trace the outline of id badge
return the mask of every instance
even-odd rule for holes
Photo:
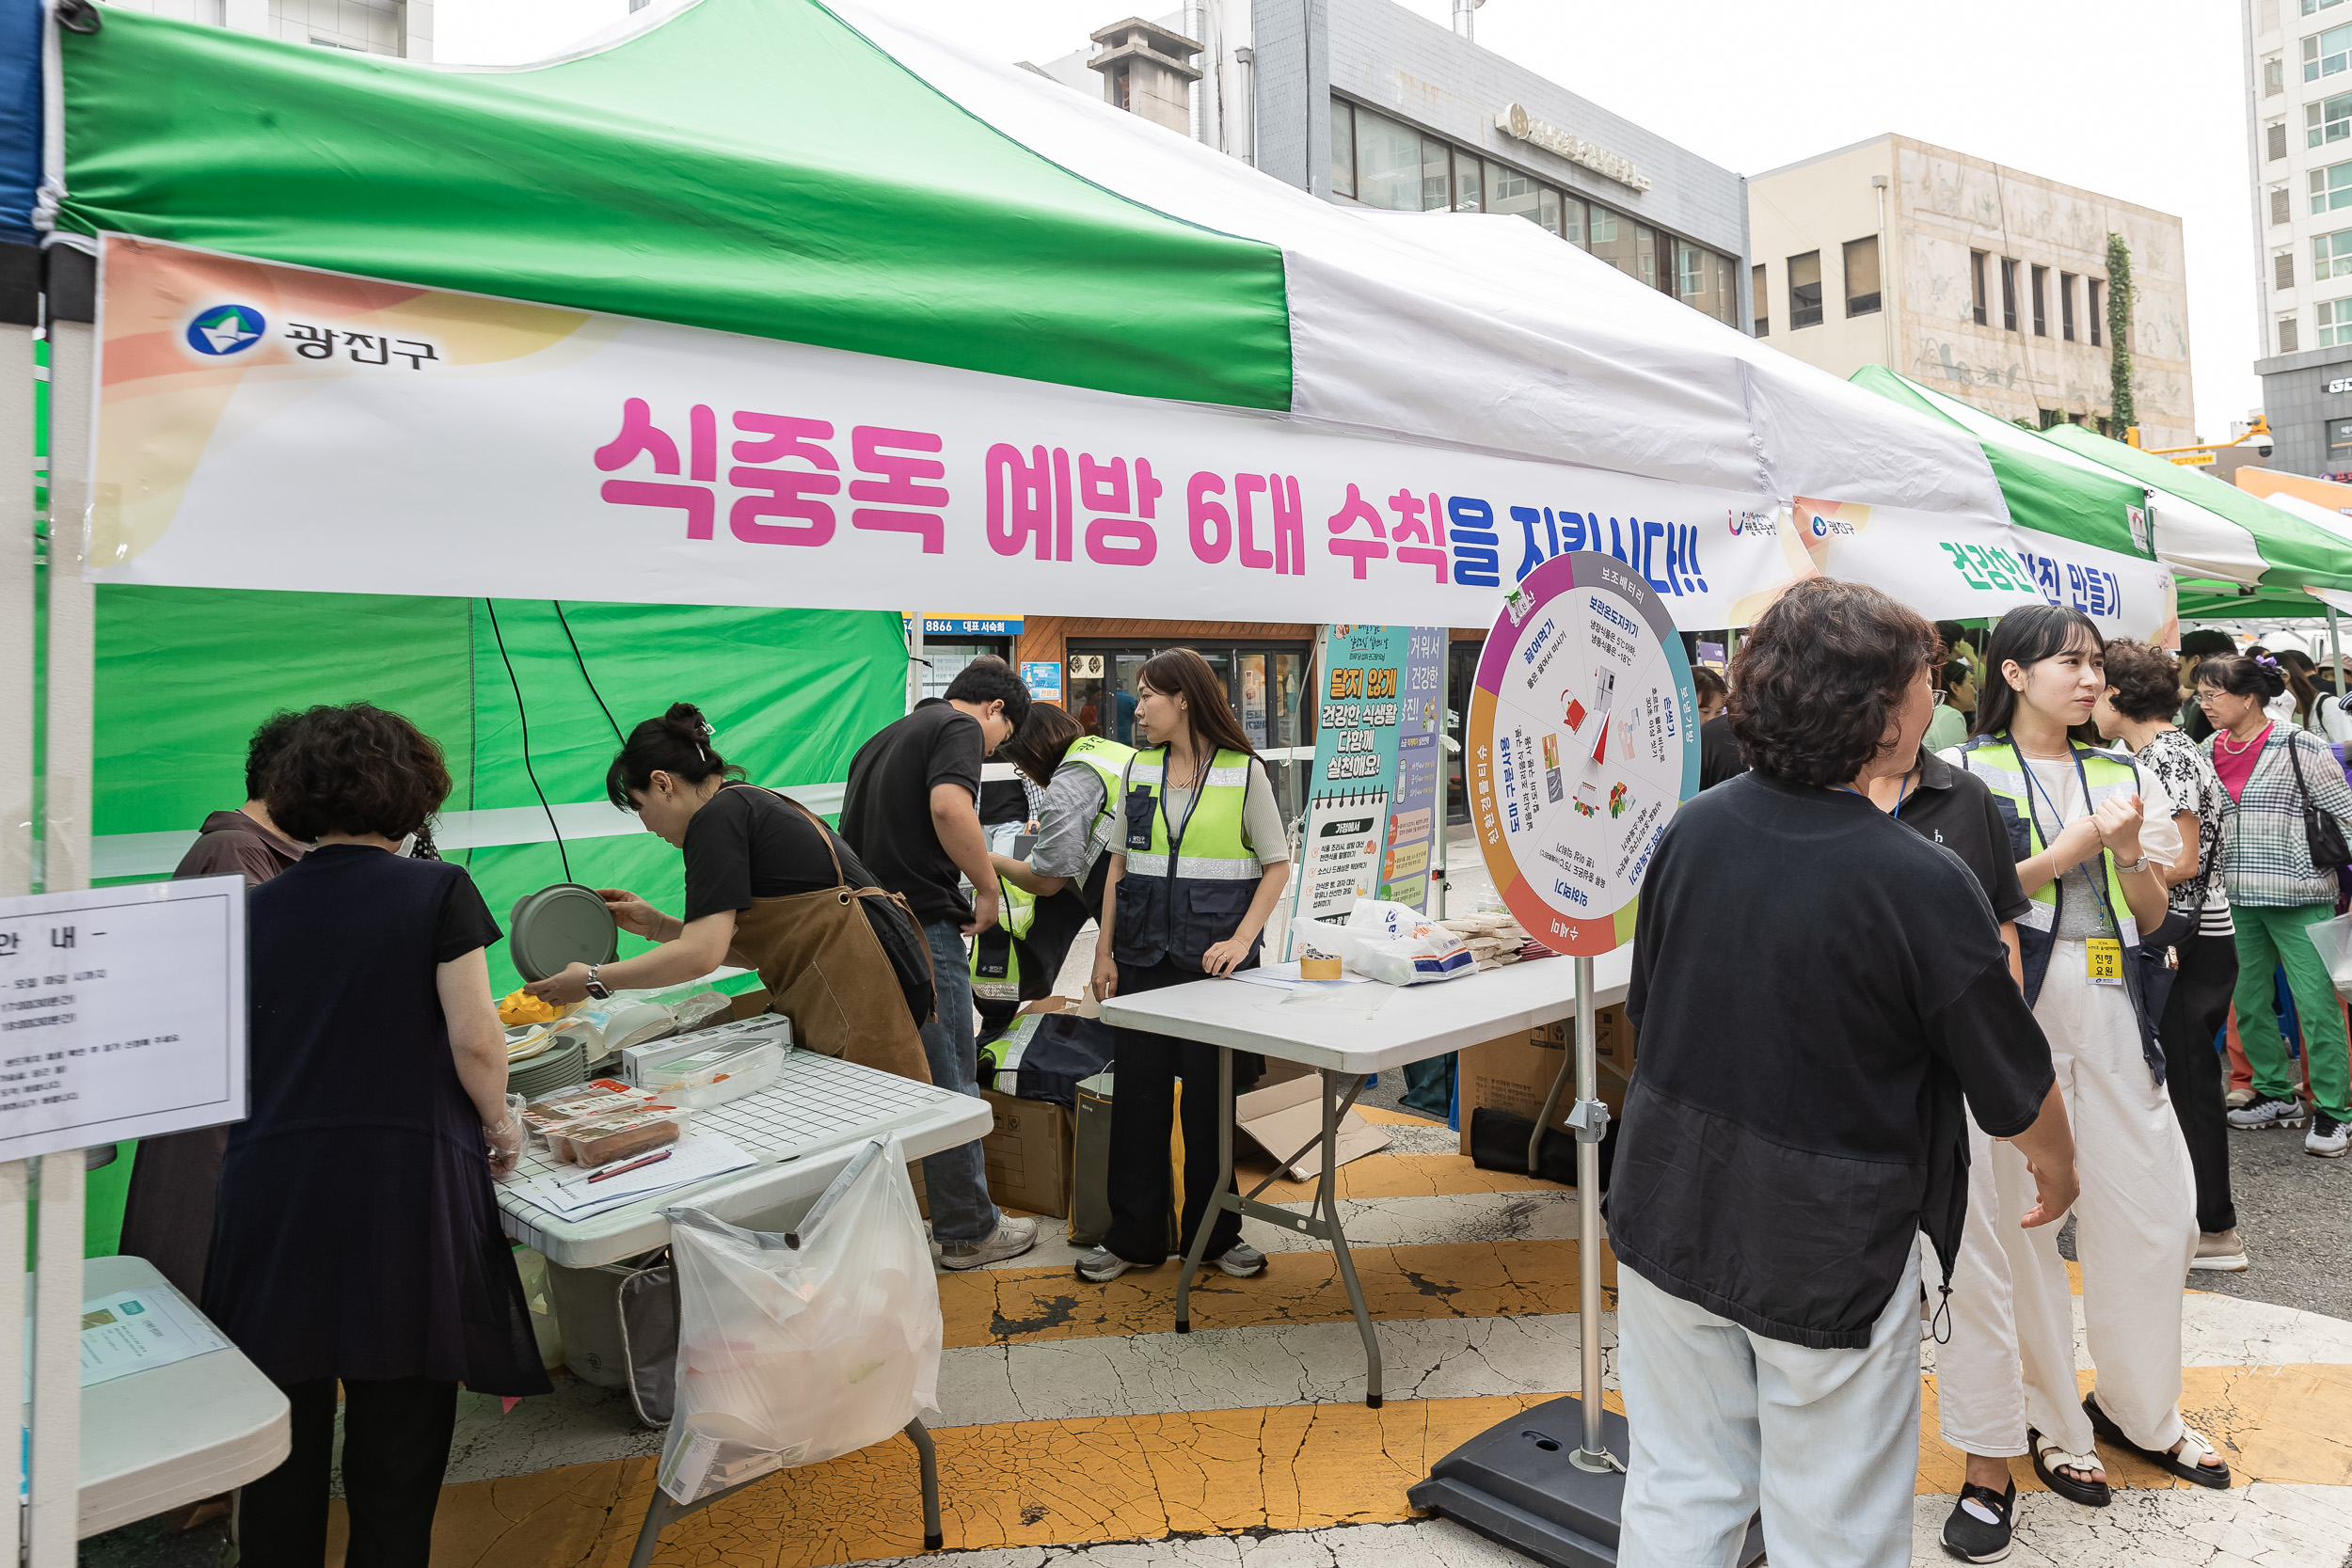
[[[2123,983],[2122,961],[2122,943],[2119,938],[2090,939],[2085,942],[2089,982],[2093,985],[2121,987]]]

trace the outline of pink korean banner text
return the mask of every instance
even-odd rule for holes
[[[1788,582],[1819,571],[1870,579],[1932,615],[1977,616],[2098,582],[2101,625],[2144,635],[2170,615],[2170,578],[2153,563],[2003,528],[1867,506],[1867,498],[1804,503],[1332,429],[1292,418],[1129,397],[721,332],[349,277],[113,235],[103,243],[90,567],[100,580],[198,586],[873,610],[921,602],[1003,604],[1028,614],[1471,626],[1490,624],[1506,590],[1554,554],[1602,550],[1644,575],[1685,629],[1745,625]],[[2039,584],[2030,562],[2071,554]]]

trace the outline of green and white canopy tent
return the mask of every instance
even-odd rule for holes
[[[98,6],[94,29],[47,31],[47,134],[34,227],[101,258],[95,325],[58,313],[45,817],[48,885],[157,873],[206,808],[235,803],[243,736],[273,707],[369,696],[423,719],[458,765],[455,832],[495,908],[565,873],[561,826],[574,878],[674,897],[676,861],[601,801],[613,733],[676,697],[700,701],[758,779],[821,786],[899,703],[901,610],[1481,626],[1517,578],[1563,549],[1605,548],[1645,574],[1688,629],[1745,624],[1789,580],[1818,571],[1877,581],[1934,616],[1990,615],[2090,577],[2111,629],[2151,634],[2169,617],[2171,573],[2131,535],[2119,485],[2020,515],[1987,449],[1964,431],[1818,372],[1508,217],[1343,209],[1029,71],[977,59],[843,0],[664,0],[571,56],[519,70],[454,69],[316,49]]]

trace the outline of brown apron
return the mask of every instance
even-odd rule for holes
[[[816,824],[834,860],[837,886],[799,895],[755,898],[750,908],[739,912],[732,947],[756,969],[771,997],[770,1010],[791,1019],[795,1046],[928,1084],[931,1082],[927,1055],[893,964],[869,924],[861,900],[884,899],[921,934],[902,896],[873,887],[850,888],[825,824],[798,801],[778,795]]]

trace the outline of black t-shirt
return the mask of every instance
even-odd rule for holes
[[[2015,920],[2031,907],[2016,873],[2013,847],[1988,785],[1981,779],[1954,767],[1933,752],[1921,751],[1917,777],[1902,799],[1897,818],[1928,840],[1952,850],[1974,874],[1998,923]]]
[[[827,839],[840,858],[840,874],[853,886],[877,885],[851,848],[797,808],[765,788],[740,784],[724,787],[690,819],[683,847],[687,921],[719,911],[748,909],[755,898],[782,896],[834,887],[838,880]]]
[[[1965,864],[1858,797],[1750,772],[1685,804],[1666,831],[1642,890],[1627,1008],[1641,1046],[1607,1197],[1611,1241],[1620,1259],[1663,1290],[1771,1338],[1828,1349],[1866,1346],[1918,1231],[1926,1228],[1947,1262],[1956,1253],[1965,1199],[1966,1142],[1961,1094],[1989,1134],[2008,1137],[2032,1125],[2054,1078],[2047,1042],[2010,976],[1991,908]]]
[[[942,699],[928,699],[907,716],[871,737],[852,759],[840,818],[841,836],[853,847],[883,888],[905,895],[916,917],[926,924],[969,922],[974,911],[960,887],[960,870],[939,840],[930,815],[930,790],[939,784],[957,784],[978,798],[986,742],[978,721]]]
[[[1727,715],[1720,715],[1700,726],[1699,736],[1701,758],[1701,790],[1709,789],[1740,774],[1745,768]]]

